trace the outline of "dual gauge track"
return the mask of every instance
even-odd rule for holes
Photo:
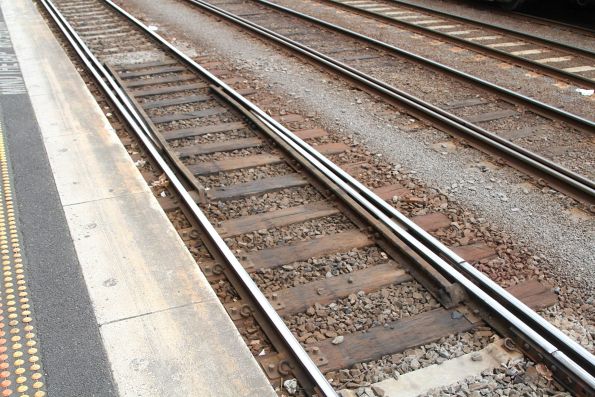
[[[334,396],[338,394],[326,378],[359,363],[374,360],[459,333],[492,329],[535,361],[546,363],[560,383],[580,396],[594,393],[595,358],[526,306],[543,307],[552,296],[536,282],[506,292],[468,263],[495,255],[489,247],[478,244],[447,248],[428,233],[449,226],[450,220],[439,212],[408,219],[385,200],[408,194],[407,188],[395,183],[369,190],[332,161],[351,149],[345,144],[333,141],[321,129],[288,129],[281,123],[298,123],[290,116],[271,117],[248,100],[251,90],[238,91],[230,88],[234,78],[218,79],[216,65],[198,64],[111,1],[89,0],[40,0],[47,13],[125,123],[138,138],[153,163],[167,176],[170,190],[192,226],[198,229],[209,259],[200,261],[201,268],[213,285],[228,285],[232,298],[223,299],[228,312],[247,340],[255,332],[249,325],[255,321],[262,331],[266,355],[258,357],[266,374],[274,381],[295,377],[306,395]],[[405,97],[378,81],[376,89],[417,109],[433,112],[440,125],[482,133],[478,128],[460,122],[419,101]],[[409,299],[418,301],[382,315],[382,321],[366,319],[366,314],[354,309],[361,302],[381,306],[387,300]],[[121,59],[132,52],[150,56],[142,62],[124,63]],[[298,272],[303,263],[319,264],[321,269],[308,273]],[[343,69],[351,78],[364,80],[368,78],[352,69]],[[323,320],[332,310],[337,321],[333,327]],[[560,166],[549,171],[571,177]],[[320,60],[337,67],[335,62],[318,54]],[[191,1],[215,12],[206,2]]]

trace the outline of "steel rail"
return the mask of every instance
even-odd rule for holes
[[[556,47],[565,51],[571,51],[580,53],[584,56],[591,57],[595,57],[595,52],[591,50],[562,43],[530,34],[513,30],[502,26],[494,25],[484,22],[438,10],[430,7],[398,0],[387,0],[388,2],[398,4],[402,6],[412,8],[424,12],[435,14],[463,22],[476,25],[483,28],[495,30],[510,35],[515,36],[521,39],[539,44],[545,44],[549,46]]]
[[[414,61],[447,73],[469,82],[484,89],[488,89],[506,97],[510,100],[533,109],[544,115],[555,118],[587,131],[595,133],[595,121],[590,120],[550,105],[487,81],[472,75],[400,48],[351,30],[275,3],[265,0],[251,0],[259,3],[316,24],[374,45],[388,51],[410,59]]]
[[[73,48],[101,88],[115,106],[146,148],[151,156],[163,171],[185,204],[219,252],[224,258],[251,295],[254,301],[273,325],[299,363],[304,369],[318,389],[317,391],[326,397],[339,397],[303,348],[295,338],[287,326],[241,264],[196,203],[181,181],[165,159],[153,140],[147,135],[147,127],[139,123],[140,115],[136,114],[135,110],[116,82],[100,61],[96,58],[55,6],[51,0],[40,0]],[[114,3],[108,2],[112,6],[117,7]]]
[[[201,0],[197,1],[186,0],[203,8],[207,7],[216,14],[227,18],[244,27],[295,51],[357,82],[418,112],[446,128],[453,133],[461,136],[480,149],[505,159],[512,159],[516,167],[536,177],[546,180],[553,186],[589,204],[593,204],[595,200],[595,183],[586,178],[475,125],[459,117],[370,76],[304,45],[289,39],[284,36]]]
[[[410,30],[414,31],[443,40],[453,42],[472,49],[478,52],[490,55],[498,59],[514,63],[528,69],[568,81],[578,85],[583,85],[587,87],[595,87],[595,81],[589,78],[528,59],[496,48],[492,48],[473,41],[428,27],[404,20],[401,20],[379,12],[357,7],[357,6],[333,0],[318,0],[341,8],[386,22],[393,25],[402,26]]]
[[[158,34],[148,28],[138,20],[110,0],[103,0],[168,49],[186,64],[217,85],[233,99],[250,111],[289,145],[301,156],[309,161],[312,167],[330,179],[355,201],[375,216],[408,246],[415,252],[453,280],[459,283],[472,295],[489,307],[493,316],[502,318],[524,336],[536,347],[546,353],[559,369],[564,368],[574,377],[569,383],[567,379],[561,379],[562,383],[568,384],[578,380],[590,392],[595,391],[595,357],[516,298],[445,246],[344,171],[251,102],[169,43]],[[187,0],[198,5],[203,4],[206,9],[216,8],[200,0]]]
[[[376,216],[407,244],[459,282],[473,295],[491,307],[494,315],[502,317],[554,360],[561,368],[565,368],[573,376],[573,380],[578,380],[591,390],[595,390],[595,380],[591,374],[595,366],[595,358],[579,345],[512,296],[503,292],[499,286],[471,266],[395,209],[390,206],[360,183],[276,121],[255,105],[232,89],[175,47],[111,1],[103,0],[108,4],[169,50],[182,61],[219,87],[267,125],[300,154],[311,162],[312,166],[330,178],[347,193]],[[212,226],[187,192],[182,196],[188,204],[201,218],[218,243],[222,244],[221,250],[228,253],[231,261],[241,268],[241,265],[225,245]],[[447,260],[463,270],[468,266],[470,274],[478,273],[478,280],[487,286],[488,291],[494,291],[506,304],[507,308],[459,272]],[[523,314],[525,320],[531,320],[528,325],[511,312],[511,309]],[[150,153],[160,159],[159,154],[148,138],[143,138],[154,150]],[[164,163],[172,177],[180,184],[174,172]],[[246,277],[246,282],[256,286],[242,267]],[[537,333],[534,328],[544,332],[549,341]],[[263,302],[263,306],[273,309],[268,302]],[[576,358],[583,361],[580,365],[575,362]],[[143,133],[140,127],[134,130]],[[51,0],[40,0],[45,4]],[[394,221],[400,221],[401,227]],[[101,80],[102,86],[107,84]],[[180,186],[184,194],[184,187]],[[421,237],[419,241],[415,236]]]

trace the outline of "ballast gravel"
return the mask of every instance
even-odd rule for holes
[[[294,244],[300,241],[312,240],[323,236],[327,236],[346,231],[355,229],[355,227],[343,214],[338,214],[320,219],[316,219],[292,225],[276,228],[269,228],[263,234],[258,230],[225,240],[228,246],[232,249],[240,249],[246,252],[258,251],[264,249]]]
[[[321,258],[311,258],[306,261],[289,264],[275,270],[266,268],[260,269],[255,272],[251,275],[253,279],[264,292],[272,292],[287,288],[293,287],[315,281],[350,273],[383,263],[387,261],[387,255],[376,246],[373,246],[360,249],[354,249],[345,253],[340,253]]]
[[[303,312],[284,318],[287,324],[302,343],[310,344],[340,335],[345,335],[367,330],[373,327],[386,326],[387,323],[426,312],[441,306],[419,283],[412,281],[400,284],[389,286],[368,294],[363,291],[357,292],[326,305],[315,304]]]

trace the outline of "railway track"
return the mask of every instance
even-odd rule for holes
[[[467,47],[503,60],[558,79],[590,88],[595,86],[595,52],[501,27],[421,6],[398,1],[386,0],[375,2],[356,0],[323,0],[335,5],[389,22],[423,34]]]
[[[327,378],[340,388],[358,383],[351,367],[466,332],[478,347],[486,347],[498,332],[536,361],[548,363],[559,382],[578,394],[592,393],[595,383],[591,375],[595,358],[467,263],[494,254],[477,243],[449,250],[428,234],[451,223],[442,213],[431,213],[409,220],[383,200],[404,194],[402,185],[389,184],[370,191],[324,156],[334,157],[350,150],[345,144],[327,141],[325,131],[318,129],[290,131],[220,79],[176,49],[150,29],[110,1],[88,0],[41,1],[48,13],[111,102],[168,179],[188,221],[200,231],[200,237],[208,253],[201,251],[200,265],[269,376],[277,382],[296,376],[305,394],[337,395]],[[534,283],[514,290],[519,298],[539,307],[552,298],[546,288]],[[278,116],[285,124],[297,122],[289,116]]]
[[[241,26],[347,78],[369,91],[376,93],[407,112],[427,121],[456,136],[462,137],[475,147],[501,158],[517,168],[592,206],[595,191],[589,164],[593,163],[591,144],[594,122],[568,113],[465,74],[357,33],[264,0],[224,2],[220,8],[213,2],[190,0],[189,2]],[[440,83],[448,86],[449,97],[445,97],[441,92],[418,96],[411,95],[403,89],[410,89],[409,78],[401,73],[404,67],[423,75],[420,80],[432,81],[438,78],[431,67],[445,74]],[[545,148],[531,138],[521,146],[504,138],[512,132],[532,135],[535,131],[557,137],[566,143],[554,148],[550,143]],[[569,164],[574,170],[566,169],[563,154],[570,152],[581,155],[583,162]],[[412,58],[428,68],[423,70],[401,58]],[[453,81],[447,74],[453,74],[464,82]],[[557,123],[549,122],[536,113],[546,115]],[[551,158],[560,160],[561,164],[552,163]]]

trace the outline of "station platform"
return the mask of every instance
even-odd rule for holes
[[[0,0],[0,205],[0,246],[3,270],[0,288],[0,396],[235,396],[272,396],[276,395],[217,298],[119,140],[112,127],[31,0]]]

